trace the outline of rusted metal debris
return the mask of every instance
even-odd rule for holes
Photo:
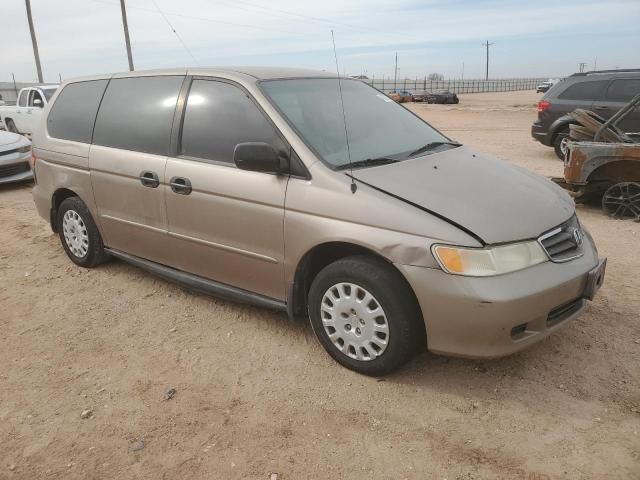
[[[633,218],[640,222],[640,135],[622,132],[616,125],[640,105],[640,95],[637,95],[615,115],[606,121],[594,113],[577,109],[569,115],[580,125],[570,125],[570,139],[564,161],[564,177],[551,179],[568,190],[578,203],[591,200],[599,200],[605,213],[613,218]]]

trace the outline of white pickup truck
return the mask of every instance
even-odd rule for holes
[[[0,106],[0,119],[8,131],[16,133],[31,135],[35,127],[41,118],[43,108],[51,98],[59,85],[42,85],[40,86],[23,88],[19,91],[18,98],[16,105],[12,106],[4,105]]]

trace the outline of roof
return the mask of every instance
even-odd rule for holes
[[[228,67],[199,67],[143,70],[97,75],[78,77],[70,79],[64,83],[72,83],[84,81],[98,80],[114,78],[122,78],[152,76],[172,75],[181,76],[185,75],[202,76],[218,76],[224,78],[252,83],[260,80],[302,78],[338,78],[336,74],[329,72],[317,70],[282,67],[261,67],[257,66],[237,67],[230,66]],[[347,79],[354,80],[348,77],[341,77]]]
[[[176,75],[193,75],[233,77],[241,77],[248,79],[258,80],[288,78],[315,78],[319,77],[336,78],[337,74],[324,71],[306,69],[282,67],[238,66],[239,67],[230,66],[228,67],[199,67],[145,70],[115,73],[110,75],[105,75],[88,77],[84,77],[83,80],[103,78],[118,78],[143,76]]]
[[[216,71],[225,70],[244,74],[259,79],[291,78],[310,77],[334,77],[338,76],[334,73],[323,71],[308,69],[281,67],[256,67],[249,66],[245,67],[212,68],[211,71]]]

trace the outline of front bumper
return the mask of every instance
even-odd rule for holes
[[[27,181],[33,179],[33,173],[30,167],[31,152],[27,153],[19,153],[17,152],[6,155],[2,155],[0,151],[0,184]]]
[[[517,272],[493,277],[479,278],[451,275],[437,269],[402,265],[397,265],[413,288],[422,310],[426,327],[428,348],[431,352],[471,358],[487,358],[504,356],[523,349],[541,340],[563,326],[582,312],[586,304],[586,297],[593,293],[586,289],[600,263],[596,251],[587,235],[584,244],[582,257],[565,263],[546,262]]]

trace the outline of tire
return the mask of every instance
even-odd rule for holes
[[[373,376],[382,376],[398,368],[410,359],[419,346],[426,347],[426,341],[421,312],[412,290],[402,275],[385,261],[364,255],[343,258],[330,264],[320,271],[313,281],[309,293],[308,307],[311,324],[315,334],[321,344],[333,359],[347,368],[362,374]],[[363,305],[366,300],[368,309]],[[371,295],[368,301],[367,293]]]
[[[10,132],[18,134],[20,134],[20,133],[17,129],[13,120],[9,119],[8,118],[5,122],[7,130]]]
[[[70,259],[79,266],[90,268],[104,262],[107,258],[102,238],[94,221],[88,209],[82,200],[77,197],[69,197],[60,204],[57,211],[56,224],[62,246]],[[65,215],[69,216],[65,226]]]
[[[566,129],[559,132],[556,136],[553,143],[553,147],[556,155],[559,159],[564,161],[564,150],[566,150],[566,146],[563,145],[563,142],[565,142],[569,135],[569,131],[570,130]]]

